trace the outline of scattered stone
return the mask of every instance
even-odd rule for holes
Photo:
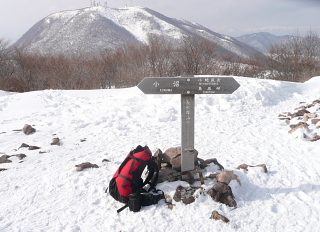
[[[10,157],[9,155],[2,155],[0,158],[0,163],[11,163],[12,161],[7,158],[11,158]]]
[[[314,100],[312,104],[313,104],[313,106],[317,104],[320,104],[320,99],[316,99],[318,100]]]
[[[168,156],[170,160],[166,161],[168,162],[169,161],[170,163],[171,159],[172,159],[177,156],[180,155],[181,155],[181,146],[179,147],[173,147],[168,149],[163,153],[167,155],[165,156]]]
[[[200,168],[203,169],[207,167],[210,163],[213,163],[218,166],[218,170],[224,170],[224,167],[218,162],[216,158],[209,159],[205,160],[198,158],[198,162],[200,163]]]
[[[227,184],[222,182],[217,182],[213,187],[213,188],[208,191],[208,194],[214,201],[222,203],[227,205],[231,207],[237,207],[237,204],[234,198],[231,187]]]
[[[0,168],[0,171],[4,171],[8,169],[2,168]]]
[[[103,159],[102,162],[111,162],[111,161],[107,159]]]
[[[20,147],[18,149],[25,147],[29,147],[29,145],[24,143],[22,143]]]
[[[157,151],[155,152],[153,156],[156,157],[158,157],[159,154],[163,154],[161,150],[162,149],[157,149]]]
[[[36,150],[41,148],[37,146],[29,146],[29,150]]]
[[[77,171],[81,171],[87,168],[98,168],[100,167],[96,164],[91,164],[90,162],[87,162],[77,165],[74,166],[77,167]]]
[[[181,161],[182,163],[181,158],[181,154],[178,154],[178,155],[171,159],[171,161],[172,169],[173,169],[180,172],[181,170]]]
[[[172,204],[172,200],[171,196],[166,194],[165,197],[165,202],[168,206],[168,208],[172,210],[175,205],[176,204]]]
[[[170,195],[166,194],[165,197],[165,202],[170,204],[171,202],[172,204],[172,197]]]
[[[86,138],[82,139],[80,139],[80,142],[85,142],[86,140]]]
[[[284,118],[288,116],[284,114],[280,114],[279,113],[278,118]]]
[[[55,145],[60,146],[60,139],[58,138],[53,138],[52,141],[51,145]]]
[[[22,130],[26,135],[28,135],[33,133],[37,130],[30,125],[26,124],[25,124]]]
[[[278,118],[281,120],[285,120],[285,121],[289,120],[290,122],[290,118],[286,117],[282,118]]]
[[[305,110],[307,107],[303,105],[299,107],[294,109],[294,110],[301,110],[302,109],[302,110]],[[300,103],[300,104],[303,104],[303,103]],[[305,103],[305,102],[304,102]]]
[[[220,173],[211,173],[208,177],[208,178],[215,179],[218,177],[216,176]]]
[[[16,156],[20,159],[18,160],[21,160],[25,158],[26,156],[26,155],[21,153],[21,154],[14,155]]]
[[[299,116],[304,116],[304,114],[311,113],[309,111],[305,109],[300,109],[302,110],[299,110],[295,113],[293,113],[297,115],[294,117]]]
[[[310,118],[316,118],[318,115],[315,113],[308,113],[310,114],[305,114]]]
[[[252,167],[251,166],[246,164],[242,164],[240,165],[235,169],[239,169],[237,170],[242,169],[248,171],[248,167]]]
[[[161,182],[167,181],[171,182],[179,180],[179,176],[175,175],[176,176],[172,175],[176,172],[181,172],[181,147],[174,147],[167,149],[164,154],[159,148],[154,154],[153,157],[154,157],[159,168],[159,174],[158,183],[163,183]],[[207,167],[210,163],[215,163],[213,164],[217,165],[219,170],[223,170],[224,168],[217,160],[216,158],[209,159],[205,160],[198,158],[198,151],[194,149],[195,169],[203,169]],[[193,183],[194,178],[192,174],[189,177],[189,183]]]
[[[318,124],[316,123],[320,122],[320,119],[318,118],[316,119],[312,119],[311,122],[313,124]]]
[[[174,147],[167,149],[163,154],[163,162],[167,162],[169,161],[172,166],[173,169],[177,171],[181,171],[181,147]],[[193,151],[194,161],[196,164],[197,160],[198,152],[195,148]]]
[[[170,167],[163,167],[159,170],[158,183],[161,183],[167,181],[171,182],[176,181],[180,178],[177,176],[173,176],[173,173],[177,172]]]
[[[269,172],[268,171],[267,168],[265,164],[261,164],[253,166],[253,165],[242,164],[240,165],[235,169],[243,169],[247,171],[248,171],[248,167],[262,167],[265,173]]]
[[[320,136],[316,133],[314,136],[314,138],[310,140],[310,141],[314,142],[320,140]]]
[[[278,117],[280,120],[287,120],[285,121],[289,120],[289,122],[291,118],[289,117],[287,116],[289,115],[279,114]]]
[[[216,211],[213,211],[211,216],[210,219],[221,220],[227,223],[230,221],[229,219],[224,216],[220,214]]]
[[[290,126],[292,129],[288,132],[292,134],[293,133],[299,129],[306,128],[307,130],[309,125],[308,124],[303,122],[300,122],[296,125],[290,125]]]
[[[49,153],[47,151],[39,151],[39,154]]]
[[[315,113],[306,113],[305,115],[304,113],[303,120],[305,122],[306,122],[311,118],[316,118],[317,116],[317,114]]]
[[[7,132],[5,132],[1,132],[0,134],[3,134]]]
[[[155,161],[157,164],[159,169],[161,169],[162,163],[169,164],[171,160],[169,156],[163,153],[162,150],[158,149],[154,154],[153,157],[155,157]]]
[[[265,164],[260,164],[256,166],[258,167],[262,167],[265,173],[269,172],[268,171],[267,168]]]
[[[174,195],[173,198],[176,202],[180,202],[181,201],[185,204],[189,204],[194,202],[195,201],[195,197],[193,195],[200,187],[186,187],[178,186]]]
[[[293,129],[302,125],[304,126],[308,126],[310,125],[304,122],[300,122],[297,124],[293,124],[289,125],[291,129]]]
[[[232,181],[230,180],[236,180],[239,184],[240,185],[241,185],[241,181],[239,180],[237,175],[232,171],[225,171],[227,172],[223,172],[216,175],[216,178],[218,182],[220,182],[228,184]]]
[[[206,161],[200,158],[198,158],[197,161],[197,163],[201,170],[202,169],[203,169],[207,167],[209,165],[205,162]]]
[[[300,129],[305,129],[309,133],[303,133],[303,130],[302,132],[302,136],[298,136],[300,137],[310,141],[319,141],[318,137],[314,136],[310,136],[310,134],[314,131],[312,130],[318,129],[320,128],[319,124],[320,118],[319,119],[320,111],[320,99],[318,99],[314,101],[313,100],[312,104],[308,104],[304,102],[303,102],[299,104],[304,104],[295,109],[298,111],[293,113],[283,112],[277,116],[281,120],[283,119],[289,125],[291,129],[289,132],[291,134]],[[294,121],[298,121],[298,124],[289,124]],[[314,110],[314,112],[311,112],[306,109],[310,109],[309,108]],[[290,120],[289,118],[293,119],[295,120]],[[307,122],[311,124],[309,126]]]
[[[36,146],[31,146],[27,144],[23,143],[22,143],[20,147],[18,149],[25,147],[28,147],[30,149],[28,150],[33,150],[40,149],[40,147]]]

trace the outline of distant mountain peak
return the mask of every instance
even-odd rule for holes
[[[266,52],[270,49],[271,45],[279,42],[285,40],[289,39],[292,36],[287,35],[283,36],[277,36],[267,32],[258,32],[256,33],[248,34],[238,37],[236,37],[236,39],[251,46],[256,49],[262,52]]]
[[[148,8],[137,6],[118,8],[111,8],[99,6],[96,6],[75,10],[62,11],[48,16],[41,20],[28,30],[13,46],[26,48],[29,52],[36,52],[44,54],[61,54],[91,54],[106,49],[112,49],[125,44],[132,44],[147,43],[149,34],[153,34],[166,37],[172,40],[180,40],[183,35],[188,35],[195,34],[215,42],[221,47],[220,51],[232,54],[236,54],[242,57],[247,57],[254,52],[253,48],[235,39],[212,31],[197,23],[181,19],[170,18],[160,13]]]

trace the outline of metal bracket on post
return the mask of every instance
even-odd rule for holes
[[[182,180],[183,180],[183,176],[188,176],[190,181],[201,181],[201,184],[204,185],[204,180],[206,180],[208,179],[203,177],[203,172],[205,172],[208,170],[204,169],[198,169],[200,170],[195,170],[185,171],[181,172],[173,173],[173,176],[177,176]],[[194,179],[194,174],[199,174],[200,178],[196,179]]]

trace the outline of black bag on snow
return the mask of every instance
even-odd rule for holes
[[[120,212],[125,208],[129,206],[129,209],[134,212],[138,212],[142,206],[146,206],[154,204],[157,204],[159,200],[164,198],[164,193],[160,190],[156,190],[155,187],[157,183],[159,170],[157,165],[153,158],[150,150],[147,146],[143,147],[139,145],[137,148],[130,152],[120,166],[110,181],[109,186],[109,192],[112,197],[116,200],[127,204],[117,211]],[[147,167],[148,171],[148,175],[144,181],[141,177],[143,170]],[[148,183],[150,187],[148,191],[143,188]],[[156,193],[152,194],[151,192]]]

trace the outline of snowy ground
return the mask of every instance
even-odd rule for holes
[[[215,158],[228,170],[234,170],[242,182],[242,187],[234,181],[230,183],[239,207],[234,209],[213,201],[208,195],[200,195],[193,204],[187,205],[178,202],[171,211],[162,200],[158,205],[145,207],[137,214],[126,209],[119,214],[115,211],[123,205],[104,192],[112,176],[129,151],[137,145],[148,145],[154,153],[158,148],[163,149],[180,145],[180,95],[145,95],[137,88],[122,89],[77,91],[49,90],[24,93],[11,93],[0,91],[0,153],[8,155],[23,153],[28,156],[22,162],[16,157],[10,157],[12,163],[0,164],[0,168],[9,169],[0,173],[0,231],[126,231],[247,231],[320,231],[320,141],[312,142],[304,140],[298,132],[292,135],[288,134],[289,126],[277,118],[280,112],[293,112],[302,100],[308,103],[320,98],[320,76],[304,84],[236,77],[241,87],[231,95],[196,95],[195,147],[199,152],[199,157],[204,159]],[[185,181],[170,183],[162,183],[157,186],[167,194],[173,195],[178,185],[189,186]],[[269,172],[265,174],[261,168],[252,168],[248,171],[236,170],[237,166],[244,163],[252,165],[266,164]],[[76,171],[75,165],[87,162],[98,164],[101,168],[87,169],[81,172]],[[22,129],[25,123],[35,126],[37,132],[31,135],[26,135],[14,129]],[[209,219],[214,209],[230,219],[229,223]],[[40,151],[23,148],[18,149],[22,143],[41,147]],[[54,137],[60,137],[62,146],[50,146]],[[206,180],[206,187],[212,186],[212,180]],[[209,166],[208,171],[216,171],[216,166]],[[111,162],[101,162],[108,158]]]

